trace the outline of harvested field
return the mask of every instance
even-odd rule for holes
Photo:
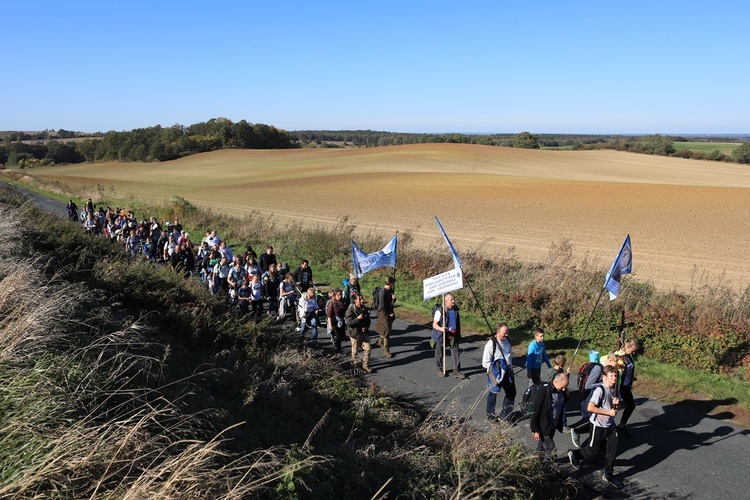
[[[108,190],[113,187],[117,195],[166,201],[176,194],[194,203],[232,215],[254,210],[273,215],[281,224],[304,219],[307,223],[334,224],[342,215],[349,215],[361,230],[382,231],[384,244],[394,232],[412,232],[416,246],[442,245],[432,215],[438,215],[459,252],[478,248],[489,255],[512,255],[527,261],[543,260],[551,244],[569,238],[578,257],[586,255],[605,268],[610,265],[626,234],[631,234],[634,254],[634,279],[652,282],[661,289],[686,291],[706,283],[722,282],[740,290],[750,283],[750,269],[744,256],[750,225],[750,168],[745,166],[606,151],[537,151],[454,144],[430,144],[367,149],[239,150],[201,154],[162,164],[105,164],[39,168],[30,172],[39,177],[78,187],[101,184]]]

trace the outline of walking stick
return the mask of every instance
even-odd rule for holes
[[[447,326],[448,324],[446,316],[445,299],[445,294],[442,295],[442,317],[443,329],[444,329],[442,337],[443,337],[443,360],[442,364],[443,368],[443,375],[447,374],[446,373],[446,359],[447,355],[446,351],[447,335]]]

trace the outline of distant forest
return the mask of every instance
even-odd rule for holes
[[[224,149],[280,149],[300,147],[298,140],[287,132],[265,124],[252,124],[243,120],[237,123],[222,118],[218,118],[188,126],[176,125],[169,127],[156,126],[124,132],[111,131],[106,133],[88,134],[63,130],[56,132],[46,131],[34,134],[19,132],[0,132],[3,142],[0,146],[0,163],[10,166],[28,167],[41,165],[112,161],[119,162],[155,162],[171,160],[198,153]]]
[[[750,137],[744,136],[709,137],[653,135],[535,134],[524,132],[517,134],[442,134],[396,133],[384,131],[360,130],[326,131],[285,131],[266,124],[253,124],[244,120],[234,123],[225,118],[217,118],[188,126],[176,125],[169,127],[156,126],[129,131],[86,134],[64,130],[31,133],[14,131],[0,132],[0,164],[24,168],[45,165],[111,161],[120,162],[155,162],[171,160],[198,153],[224,149],[261,149],[375,147],[427,143],[458,143],[533,149],[546,148],[577,149],[610,149],[637,153],[744,163],[750,163]],[[712,142],[741,143],[730,156],[719,151],[702,152],[685,149],[677,151],[673,145],[678,142]]]

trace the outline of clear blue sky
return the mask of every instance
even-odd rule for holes
[[[287,130],[316,129],[367,129],[403,132],[572,133],[750,133],[750,66],[748,62],[750,1],[636,1],[632,2],[468,0],[456,1],[301,2],[128,0],[116,1],[2,0],[0,6],[3,45],[0,118],[0,130],[67,130],[91,132],[196,123],[217,117],[274,125]]]

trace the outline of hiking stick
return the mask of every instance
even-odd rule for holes
[[[443,329],[444,329],[442,337],[443,342],[443,363],[442,361],[443,369],[443,375],[447,374],[446,373],[446,359],[447,355],[446,350],[448,323],[446,315],[445,298],[445,293],[443,293],[442,298],[442,317]]]

